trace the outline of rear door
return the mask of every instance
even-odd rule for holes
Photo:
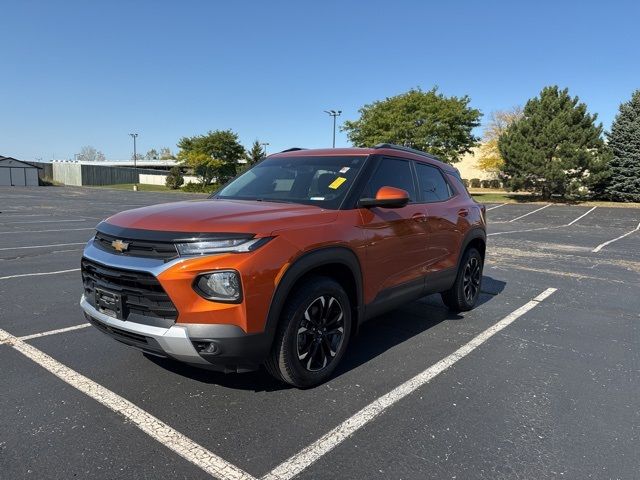
[[[414,291],[419,295],[424,285],[426,232],[425,225],[427,220],[423,205],[417,203],[417,191],[411,161],[393,157],[383,157],[378,159],[378,163],[360,198],[374,198],[379,188],[383,186],[389,186],[406,190],[409,194],[410,202],[402,208],[360,208],[362,222],[361,227],[364,231],[366,254],[366,262],[363,273],[365,278],[365,296],[372,300],[382,292],[387,295],[410,294]]]
[[[429,273],[441,271],[456,266],[457,262],[457,254],[460,247],[461,231],[459,224],[460,218],[467,214],[456,199],[455,191],[448,183],[442,171],[436,166],[423,162],[416,161],[415,166],[419,189],[419,198],[426,208],[428,219],[429,240],[426,245],[426,254]]]

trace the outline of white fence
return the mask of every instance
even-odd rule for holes
[[[139,174],[139,184],[158,185],[165,185],[166,181],[167,175],[159,175],[143,174]],[[184,184],[190,183],[201,183],[198,177],[192,176],[184,176]]]

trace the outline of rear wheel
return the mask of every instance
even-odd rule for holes
[[[441,293],[442,300],[447,307],[453,311],[467,311],[472,309],[475,305],[479,296],[481,287],[483,266],[483,260],[481,255],[477,249],[473,248],[469,248],[464,254],[460,265],[454,285],[448,290]]]
[[[346,349],[351,329],[351,311],[349,299],[342,287],[332,279],[324,277],[313,277],[308,280],[288,298],[284,307],[279,328],[275,339],[272,353],[266,364],[267,370],[278,379],[300,388],[307,388],[320,384],[328,379],[339,363]]]

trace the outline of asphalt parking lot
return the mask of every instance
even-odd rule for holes
[[[262,372],[228,375],[199,370],[158,359],[152,360],[87,326],[78,305],[81,289],[79,263],[83,246],[98,221],[119,210],[195,196],[188,195],[72,188],[0,188],[0,478],[188,478],[306,478],[311,479],[540,478],[638,478],[640,470],[640,209],[534,204],[488,204],[489,242],[481,305],[465,315],[450,314],[436,296],[429,296],[365,324],[335,377],[318,388],[302,391],[280,385]]]

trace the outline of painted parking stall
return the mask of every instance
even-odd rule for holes
[[[320,387],[304,391],[286,388],[260,372],[243,375],[222,375],[144,356],[109,339],[87,324],[77,305],[82,287],[78,270],[82,247],[98,221],[124,208],[175,200],[178,196],[88,189],[44,188],[29,194],[1,191],[0,231],[17,233],[0,234],[0,357],[8,366],[0,376],[4,392],[0,463],[11,478],[22,478],[27,470],[41,477],[115,477],[122,473],[129,478],[437,478],[500,471],[538,478],[562,473],[568,478],[584,478],[597,468],[613,478],[633,478],[637,465],[633,459],[633,432],[626,419],[640,393],[627,377],[639,360],[631,340],[636,335],[640,262],[636,250],[639,209],[536,204],[488,204],[490,242],[480,307],[461,316],[447,311],[437,296],[427,297],[365,324],[334,378]],[[562,444],[563,463],[551,454]],[[54,212],[67,222],[47,223]],[[24,453],[32,448],[42,453],[36,459]],[[580,442],[567,442],[567,438],[585,438]],[[567,413],[564,404],[576,407]]]

